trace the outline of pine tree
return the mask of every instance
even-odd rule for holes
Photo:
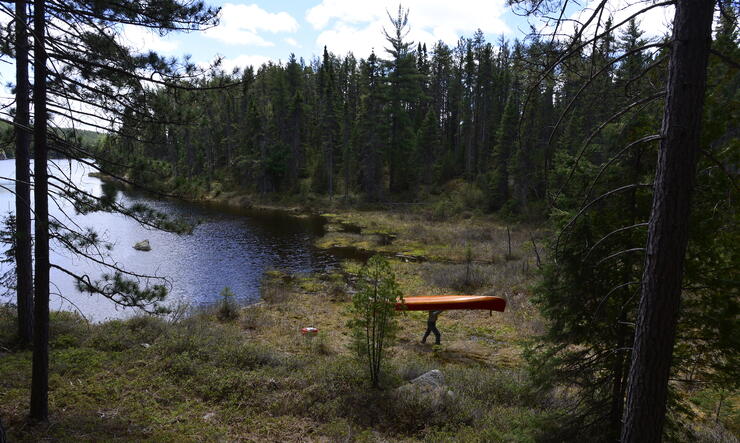
[[[411,157],[416,145],[416,133],[413,126],[412,107],[420,93],[414,52],[412,48],[414,42],[405,40],[408,33],[408,11],[399,6],[396,18],[388,14],[393,28],[391,32],[384,30],[385,37],[390,45],[385,51],[392,57],[387,63],[389,87],[388,96],[388,105],[390,133],[387,151],[390,179],[390,192],[407,192],[417,170],[411,163]]]
[[[511,94],[505,108],[497,133],[496,144],[494,145],[488,182],[488,194],[489,208],[493,210],[500,210],[510,197],[509,182],[510,154],[516,143],[516,135],[517,129],[516,125],[519,119],[519,107],[517,102],[518,98],[515,94]]]

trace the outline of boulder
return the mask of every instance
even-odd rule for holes
[[[441,371],[437,369],[433,369],[421,375],[410,381],[411,384],[418,386],[445,387],[444,375]]]
[[[132,247],[135,249],[141,251],[151,251],[151,247],[149,241],[150,240],[144,240],[139,242],[138,242]]]
[[[440,371],[435,369],[425,373],[406,384],[401,386],[395,390],[396,397],[399,401],[419,406],[432,412],[439,410],[455,398],[453,391],[448,390],[444,380],[444,374]]]

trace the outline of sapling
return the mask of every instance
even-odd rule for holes
[[[397,302],[403,300],[403,296],[388,261],[380,255],[374,255],[360,271],[357,293],[353,296],[352,305],[350,309],[352,319],[349,323],[353,333],[353,344],[359,357],[367,362],[370,380],[374,387],[379,387],[379,382],[381,366],[388,347],[394,342],[397,326],[396,316],[398,312],[395,308]]]

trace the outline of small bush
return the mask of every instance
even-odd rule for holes
[[[402,389],[394,391],[393,400],[387,404],[387,420],[398,430],[404,432],[415,432],[429,426],[440,425],[451,427],[458,427],[462,425],[473,423],[480,414],[472,403],[456,393],[443,388],[426,391],[414,388]]]
[[[112,320],[95,326],[85,344],[96,349],[106,351],[121,351],[141,346],[144,344],[151,344],[156,340],[164,333],[167,326],[165,321],[161,318],[144,315],[133,317],[127,320]]]
[[[409,381],[427,372],[433,368],[430,363],[407,357],[403,361],[400,365],[397,370],[398,375],[402,380]]]
[[[50,313],[49,330],[51,347],[67,348],[78,346],[89,336],[91,328],[87,320],[76,312],[64,311],[56,311]]]
[[[17,310],[15,306],[10,304],[0,304],[0,348],[9,348],[16,344],[17,338],[16,331],[17,333]]]
[[[387,260],[378,254],[371,258],[363,269],[358,279],[358,291],[353,297],[351,309],[352,320],[348,323],[352,329],[354,346],[358,353],[358,357],[367,362],[370,379],[375,388],[379,386],[380,373],[383,361],[388,349],[394,341],[397,327],[395,304],[403,295]]]
[[[206,316],[194,316],[177,325],[158,341],[152,349],[169,361],[173,356],[182,354],[187,359],[202,364],[210,364],[224,368],[251,369],[262,366],[289,366],[297,364],[285,356],[269,348],[244,341],[244,337],[238,329],[223,325],[209,323]]]
[[[229,287],[224,287],[220,294],[221,299],[217,308],[217,316],[220,321],[226,322],[233,321],[239,318],[239,308],[236,302],[234,301],[235,295]]]
[[[311,344],[311,349],[315,354],[324,355],[330,355],[334,353],[329,343],[326,332],[322,331],[316,336],[312,339]]]

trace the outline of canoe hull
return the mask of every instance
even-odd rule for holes
[[[506,300],[502,298],[493,296],[455,295],[441,295],[439,296],[430,296],[408,297],[404,298],[404,303],[396,303],[396,310],[422,311],[443,310],[489,310],[493,311],[504,312],[506,305]]]

